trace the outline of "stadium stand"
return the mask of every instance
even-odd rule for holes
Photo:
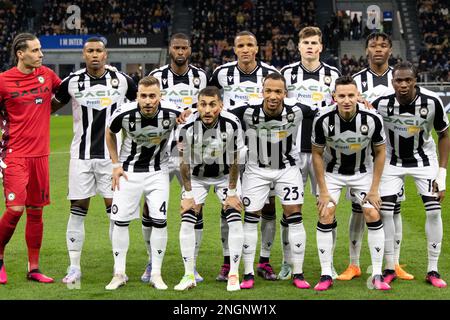
[[[223,3],[216,0],[197,0],[193,5],[193,12],[200,12],[193,17],[192,40],[192,63],[201,67],[210,72],[219,65],[234,60],[233,45],[233,39],[236,33],[243,30],[249,30],[256,35],[260,46],[259,59],[271,64],[279,69],[284,66],[299,59],[297,47],[298,37],[298,32],[304,25],[316,25],[315,16],[315,6],[314,1],[293,1],[289,0],[283,1],[263,0],[259,1],[241,0],[235,0]]]
[[[29,0],[16,0],[12,1],[0,1],[0,71],[4,71],[9,68],[9,64],[11,44],[13,39],[20,30],[24,30],[27,17],[30,13],[31,5]]]
[[[420,27],[422,31],[423,37],[422,49],[419,53],[419,63],[418,68],[420,81],[450,82],[450,46],[449,42],[450,36],[450,23],[449,6],[442,0],[417,0],[417,11]]]

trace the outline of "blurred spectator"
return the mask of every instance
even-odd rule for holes
[[[192,52],[191,63],[203,68],[208,72],[212,72],[218,65],[235,60],[233,45],[234,36],[240,31],[247,30],[255,34],[260,48],[257,58],[274,66],[280,68],[285,65],[299,60],[297,45],[298,41],[298,33],[303,26],[310,25],[316,25],[315,18],[315,8],[314,1],[310,0],[293,1],[287,0],[282,1],[270,0],[233,0],[229,1],[209,0],[196,0],[193,5],[193,11],[199,13],[193,16],[192,45]]]

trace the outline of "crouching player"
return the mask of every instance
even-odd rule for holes
[[[319,189],[318,202],[319,220],[317,226],[317,241],[318,253],[321,266],[321,279],[314,289],[320,291],[329,289],[333,285],[332,274],[332,248],[333,244],[332,229],[337,204],[342,188],[347,186],[360,202],[368,229],[368,242],[373,267],[372,274],[372,282],[375,289],[382,290],[389,290],[390,286],[384,282],[382,274],[382,263],[384,248],[384,231],[379,212],[381,204],[381,199],[378,191],[385,160],[385,146],[386,140],[381,116],[374,111],[369,111],[361,104],[357,103],[359,93],[355,82],[351,77],[345,76],[337,79],[334,95],[337,105],[331,106],[321,110],[314,120],[312,140],[313,147],[312,151],[313,163]],[[370,156],[371,144],[373,149],[375,159],[372,170],[372,160]]]
[[[194,274],[195,248],[195,226],[197,219],[197,215],[201,210],[211,185],[222,203],[229,228],[228,239],[227,239],[230,252],[230,271],[228,276],[227,291],[233,291],[240,290],[238,270],[244,238],[241,216],[242,205],[239,196],[239,187],[238,151],[243,148],[242,131],[240,122],[235,115],[222,110],[223,104],[220,97],[220,91],[215,87],[206,87],[199,92],[197,112],[192,115],[184,126],[180,128],[178,144],[181,160],[180,169],[183,185],[183,191],[181,205],[180,247],[185,269],[185,274],[179,284],[175,286],[174,290],[185,290],[197,286]]]

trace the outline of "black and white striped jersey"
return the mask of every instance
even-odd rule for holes
[[[324,107],[333,104],[333,99],[332,94],[334,90],[336,79],[341,76],[338,69],[322,62],[320,63],[319,67],[311,71],[305,68],[300,61],[286,66],[281,69],[281,73],[285,77],[288,93],[288,98],[294,98],[304,104],[316,107]],[[311,153],[311,143],[312,119],[306,119],[302,122],[300,141],[296,142],[300,145],[301,152]]]
[[[369,68],[365,68],[352,76],[356,83],[359,91],[364,99],[371,102],[380,96],[390,88],[392,88],[393,68],[389,66],[387,70],[381,75],[378,75]]]
[[[362,104],[358,104],[357,111],[350,121],[344,120],[339,114],[337,105],[330,106],[320,110],[314,119],[312,136],[311,141],[316,146],[325,148],[324,153],[325,172],[342,174],[343,175],[352,175],[356,173],[366,173],[372,166],[372,158],[370,157],[371,145],[380,145],[385,143],[386,139],[384,130],[382,117],[374,110],[368,110]]]
[[[313,118],[315,111],[309,106],[298,103],[297,100],[286,98],[283,102],[283,108],[282,113],[278,116],[273,117],[266,114],[263,109],[263,101],[255,102],[250,102],[243,105],[230,108],[229,111],[237,116],[241,122],[245,136],[245,144],[248,150],[247,157],[247,164],[262,167],[277,169],[282,169],[287,167],[296,165],[299,155],[296,145],[296,139],[302,119],[308,117]]]
[[[195,108],[197,104],[198,92],[202,89],[206,87],[208,79],[205,71],[192,65],[188,65],[188,69],[184,74],[178,75],[170,68],[170,65],[165,65],[149,73],[160,81],[161,93],[164,100],[170,102],[183,109],[194,107]]]
[[[248,73],[243,72],[239,67],[237,61],[234,61],[220,66],[215,69],[210,79],[209,84],[223,90],[223,101],[225,109],[235,105],[262,98],[262,85],[264,77],[273,72],[279,72],[276,68],[258,60],[257,62],[257,66],[252,72]]]
[[[58,101],[65,104],[72,100],[73,124],[74,135],[71,146],[71,159],[108,159],[110,158],[105,139],[105,131],[112,113],[127,99],[132,101],[136,99],[137,87],[133,80],[128,76],[121,72],[106,70],[104,74],[100,77],[94,77],[89,74],[86,69],[82,69],[71,74],[63,80],[55,96]]]
[[[201,178],[217,178],[229,174],[230,165],[233,164],[235,155],[244,147],[242,127],[238,118],[234,115],[225,111],[221,111],[215,125],[210,128],[206,127],[203,123],[198,112],[193,114],[185,125],[180,128],[178,139],[179,143],[179,147],[183,152],[183,157],[185,162],[190,164],[192,175]]]
[[[125,135],[122,144],[119,157],[125,171],[134,172],[144,172],[157,171],[167,167],[168,160],[167,147],[167,143],[172,131],[176,125],[176,118],[181,112],[176,106],[168,102],[162,101],[158,107],[158,112],[151,118],[144,117],[140,111],[137,102],[128,103],[123,105],[115,111],[110,120],[109,128],[114,133],[119,133],[122,129]]]
[[[372,103],[373,105],[383,117],[386,134],[388,139],[387,152],[387,161],[392,165],[402,167],[425,167],[430,165],[430,159],[437,159],[436,146],[432,136],[433,127],[438,132],[442,132],[448,128],[449,122],[447,115],[444,110],[443,103],[437,94],[422,87],[416,86],[416,98],[408,105],[401,105],[397,100],[393,89],[387,91],[385,95],[381,96]]]

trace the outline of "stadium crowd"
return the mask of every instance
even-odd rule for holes
[[[450,21],[449,8],[445,1],[439,0],[417,0],[417,10],[419,19],[419,23],[422,30],[423,38],[422,49],[419,54],[419,61],[418,68],[420,81],[431,81],[446,82],[450,81],[450,46],[449,42],[450,36]]]

